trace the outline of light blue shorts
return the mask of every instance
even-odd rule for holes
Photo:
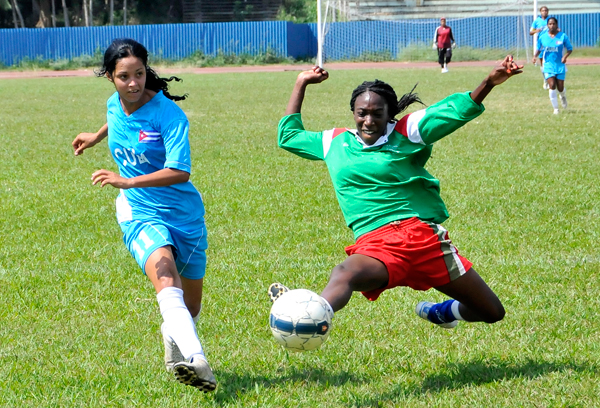
[[[123,232],[123,241],[144,273],[147,260],[152,253],[159,248],[167,246],[172,247],[177,269],[181,276],[190,279],[200,279],[204,277],[206,270],[207,231],[203,220],[180,227],[170,225],[159,219],[145,219],[121,222],[120,226]]]
[[[549,73],[545,73],[544,71],[544,77],[546,80],[552,77],[554,77],[559,80],[565,80],[566,76],[566,73],[559,74]]]

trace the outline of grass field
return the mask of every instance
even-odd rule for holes
[[[320,351],[289,355],[273,341],[268,325],[269,304],[265,291],[272,281],[321,292],[333,266],[345,258],[343,247],[352,242],[352,234],[345,226],[324,164],[300,159],[276,147],[276,129],[296,76],[295,72],[204,75],[182,75],[184,82],[173,86],[174,93],[189,92],[190,98],[180,104],[190,119],[193,162],[192,182],[202,191],[206,205],[210,247],[203,310],[198,330],[220,386],[209,396],[175,382],[163,369],[160,317],[154,291],[124,247],[114,215],[115,188],[91,186],[90,174],[98,168],[116,169],[105,142],[76,159],[69,144],[78,132],[96,130],[104,123],[106,99],[114,90],[105,79],[90,78],[3,80],[0,104],[0,195],[0,407],[600,407],[599,269],[600,204],[597,100],[600,93],[596,66],[572,66],[567,79],[569,110],[554,117],[538,68],[527,66],[527,72],[491,92],[483,115],[436,145],[427,169],[442,181],[442,195],[452,216],[445,224],[457,246],[500,297],[508,311],[505,320],[494,325],[461,324],[453,331],[442,330],[414,316],[413,308],[420,299],[444,300],[438,292],[423,293],[401,288],[386,292],[373,304],[358,295],[334,319],[333,333]],[[304,113],[306,128],[317,130],[353,125],[348,104],[352,89],[364,80],[378,78],[391,83],[401,94],[417,83],[422,100],[430,104],[453,92],[475,89],[489,69],[453,67],[448,75],[440,75],[438,69],[332,72],[329,82],[309,88]]]

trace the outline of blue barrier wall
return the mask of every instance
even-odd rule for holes
[[[0,63],[10,66],[26,58],[39,58],[51,60],[70,59],[84,55],[92,55],[98,50],[104,50],[114,38],[124,37],[133,38],[146,46],[151,54],[174,60],[184,58],[198,51],[208,55],[214,55],[220,51],[226,54],[258,54],[270,49],[280,56],[297,58],[306,57],[315,57],[317,52],[317,35],[316,24],[297,24],[281,21],[210,23],[198,24],[115,26],[35,29],[0,29]],[[417,43],[431,43],[437,20],[420,20],[416,21],[365,21],[333,23],[329,25],[324,47],[328,60],[347,59],[370,53],[388,53],[393,59],[397,56],[399,49]],[[471,46],[475,48],[511,48],[515,46],[514,41],[520,41],[522,47],[525,39],[515,35],[514,29],[520,22],[517,16],[473,18],[453,21],[449,20],[458,43],[462,46]],[[569,36],[574,47],[597,46],[600,38],[600,13],[559,15],[559,26]],[[530,25],[532,19],[526,18],[525,23]],[[491,26],[501,29],[489,30]]]
[[[433,35],[435,28],[439,26],[439,20],[412,20],[410,21],[361,21],[338,23],[330,23],[324,42],[325,58],[330,61],[358,58],[370,53],[387,54],[396,59],[401,48],[419,44],[429,46],[433,43]],[[524,49],[526,40],[530,48],[534,37],[528,35],[531,18],[523,19],[517,15],[447,20],[459,45],[481,49],[486,48],[493,48],[510,50],[518,47]],[[559,26],[569,37],[574,47],[589,47],[598,45],[600,38],[600,13],[564,15],[557,16]],[[523,35],[523,25],[525,25],[526,36]]]
[[[254,55],[263,52],[269,48],[274,50],[276,54],[283,56],[289,55],[287,47],[288,41],[288,23],[282,21],[272,22],[261,22],[149,25],[58,28],[38,29],[0,29],[0,60],[6,65],[11,65],[25,58],[60,59],[70,59],[83,55],[93,55],[96,50],[104,50],[111,43],[112,39],[125,37],[134,39],[145,45],[151,54],[170,59],[181,59],[197,51],[212,55],[220,51],[226,54],[235,54],[248,53]]]

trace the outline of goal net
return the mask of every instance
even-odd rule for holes
[[[319,20],[317,24],[318,51],[317,62],[320,66],[335,61],[437,61],[437,53],[432,50],[435,29],[439,26],[442,14],[436,11],[436,7],[428,7],[424,1],[413,1],[412,3],[425,3],[425,6],[408,8],[397,5],[411,3],[404,1],[317,0],[317,13]],[[531,2],[526,0],[505,0],[494,3],[494,1],[472,2],[471,11],[460,13],[461,17],[446,17],[447,25],[451,27],[457,46],[453,53],[453,61],[498,60],[509,54],[513,54],[517,61],[524,62],[529,61],[532,38],[529,34],[531,22]],[[460,15],[455,11],[451,15]],[[449,1],[447,9],[452,6]],[[412,15],[407,10],[413,10]],[[390,5],[396,4],[395,8]]]

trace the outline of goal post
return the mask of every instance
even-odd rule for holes
[[[533,0],[533,19],[534,21],[537,17],[538,13],[538,7],[537,0]],[[538,32],[533,35],[533,49],[532,47],[533,54],[534,56],[537,49]]]
[[[407,16],[398,5],[395,10],[375,7],[378,3],[390,5],[389,1],[375,1],[363,2],[355,0],[317,0],[317,13],[318,49],[317,64],[321,66],[333,61],[437,61],[437,54],[432,49],[434,33],[441,17],[434,7],[424,6],[412,8],[418,10],[417,18],[398,18]],[[458,47],[453,53],[453,61],[471,61],[475,60],[500,59],[510,53],[520,62],[530,61],[530,52],[532,37],[529,33],[531,0],[505,0],[483,10],[473,5],[473,12],[458,14],[446,18],[447,24],[451,28]]]

